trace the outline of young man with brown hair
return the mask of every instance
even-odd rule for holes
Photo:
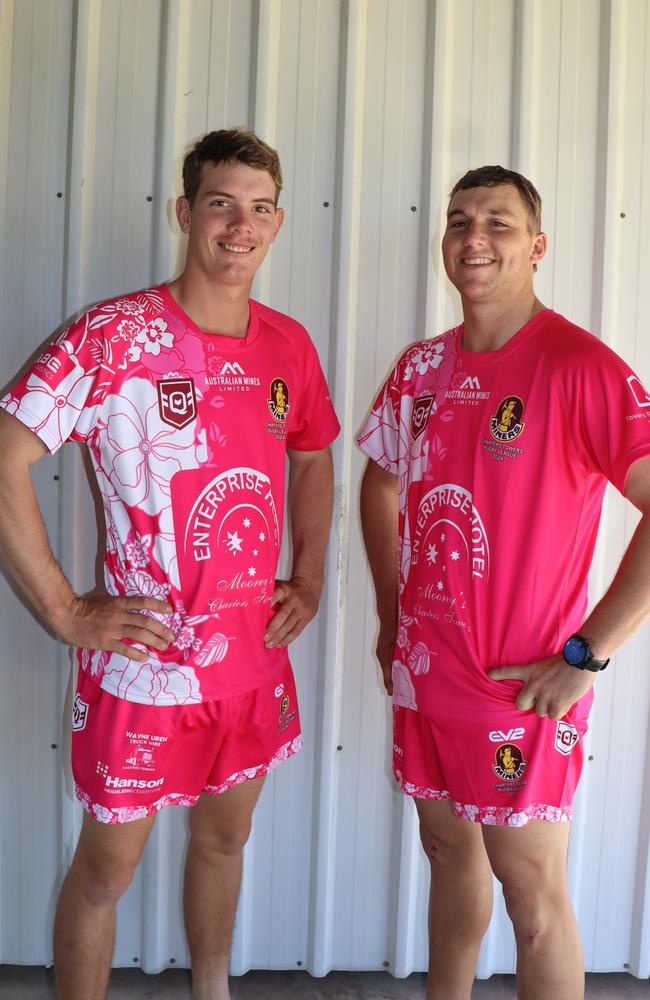
[[[300,747],[298,707],[287,647],[317,613],[333,497],[329,446],[339,429],[314,347],[301,324],[250,299],[251,284],[285,216],[277,204],[282,181],[277,153],[251,133],[235,128],[207,134],[187,155],[183,172],[185,191],[175,209],[188,245],[186,266],[175,281],[101,303],[72,324],[0,403],[0,538],[5,562],[30,602],[63,640],[78,648],[80,668],[74,707],[72,756],[76,792],[85,809],[81,836],[58,902],[54,940],[56,981],[59,1000],[101,1000],[106,994],[114,940],[116,903],[132,879],[157,811],[170,804],[192,805],[184,898],[185,921],[192,962],[194,1000],[227,1000],[229,952],[241,878],[242,853],[265,774]],[[70,439],[88,445],[104,506],[107,530],[106,595],[89,598],[76,595],[52,555],[30,480],[29,466]],[[275,581],[283,519],[285,461],[288,456],[293,565],[289,580]]]
[[[648,395],[630,369],[602,342],[542,305],[533,291],[533,272],[546,253],[547,237],[541,230],[541,201],[531,182],[515,172],[491,166],[468,172],[452,190],[442,246],[446,273],[461,295],[464,323],[436,338],[408,347],[387,380],[358,439],[369,460],[362,484],[362,523],[380,619],[377,654],[394,708],[394,772],[401,789],[415,798],[423,845],[431,866],[427,1000],[468,1000],[479,948],[492,913],[492,873],[501,881],[517,944],[518,996],[524,1000],[577,1000],[584,995],[583,957],[566,881],[566,855],[573,796],[582,766],[582,743],[598,670],[650,612],[650,435]],[[586,619],[587,583],[605,486],[609,479],[643,514],[611,587]]]

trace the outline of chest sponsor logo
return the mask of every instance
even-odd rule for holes
[[[558,721],[556,726],[555,745],[555,749],[563,755],[569,755],[578,741],[579,737],[578,731],[572,724],[562,721]]]
[[[433,406],[434,397],[431,393],[419,396],[414,402],[411,418],[411,429],[413,440],[415,440],[422,434],[424,430]]]
[[[496,414],[490,418],[490,430],[492,435],[496,440],[508,443],[520,436],[525,426],[522,420],[524,408],[524,402],[517,396],[512,395],[504,398],[498,406]]]
[[[287,383],[284,379],[277,377],[271,383],[269,397],[267,401],[269,410],[272,416],[277,422],[282,423],[286,422],[287,416],[290,408],[289,395],[289,388]]]
[[[88,703],[84,702],[78,692],[76,694],[72,710],[72,727],[73,731],[80,731],[85,729],[89,708]]]
[[[197,412],[196,396],[193,378],[177,378],[158,381],[157,385],[160,416],[163,422],[178,429],[185,427],[196,418]]]
[[[489,738],[490,742],[499,743],[506,743],[523,738],[525,734],[525,728],[521,727],[515,727],[504,732],[498,729],[489,732]]]
[[[504,782],[513,782],[521,779],[526,769],[527,763],[524,759],[521,749],[514,743],[507,742],[499,746],[495,754],[495,762],[493,769],[496,775]]]
[[[171,480],[172,503],[181,585],[186,608],[193,614],[211,614],[219,618],[224,613],[266,602],[273,589],[280,539],[279,521],[270,478],[260,471],[247,467],[235,467],[214,475],[214,470],[188,470],[177,473]],[[227,637],[219,633],[215,638],[214,662],[220,662],[227,653]]]
[[[259,377],[249,375],[239,361],[226,361],[221,357],[217,358],[211,357],[208,363],[208,373],[206,377],[206,384],[219,387],[222,391],[248,391],[253,387],[259,387],[261,383]]]
[[[468,566],[473,577],[486,578],[489,574],[489,548],[487,535],[480,515],[472,501],[472,494],[463,487],[453,484],[444,484],[433,488],[420,502],[416,518],[412,549],[412,565],[417,565],[422,557],[426,558],[429,567],[443,571],[454,566],[461,571]]]
[[[470,405],[477,406],[481,402],[489,399],[490,392],[484,390],[480,383],[479,377],[470,375],[465,373],[456,373],[452,379],[450,386],[446,394],[446,399],[462,405]]]
[[[630,375],[627,379],[627,383],[633,395],[636,405],[640,408],[645,408],[650,407],[650,397],[647,391],[639,379],[636,375]]]

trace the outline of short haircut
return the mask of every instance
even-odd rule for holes
[[[541,232],[541,197],[531,181],[521,174],[498,165],[487,165],[469,171],[455,184],[450,194],[450,202],[458,191],[481,187],[489,187],[507,184],[513,185],[518,191],[527,209],[532,225],[532,230],[536,233]]]
[[[240,127],[230,129],[224,129],[208,133],[198,140],[184,158],[183,167],[183,179],[184,195],[192,206],[201,182],[201,173],[205,162],[217,165],[221,163],[242,163],[254,168],[268,172],[274,181],[276,189],[276,206],[282,187],[282,174],[278,153],[252,132]]]

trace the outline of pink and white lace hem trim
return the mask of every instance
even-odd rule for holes
[[[93,802],[75,781],[75,793],[83,808],[97,821],[107,824],[118,824],[143,819],[156,813],[168,806],[194,806],[200,795],[175,793],[166,794],[152,802],[137,806],[108,807]],[[264,776],[302,749],[301,735],[280,747],[269,762],[236,772],[219,785],[205,785],[202,792],[213,795],[220,794],[239,784]]]
[[[396,775],[397,784],[405,794],[418,798],[429,800],[448,800],[457,816],[467,821],[493,826],[524,827],[532,820],[540,820],[550,822],[570,822],[574,808],[570,805],[557,807],[541,803],[532,803],[524,809],[518,810],[511,806],[482,806],[460,803],[452,800],[448,792],[417,786]]]

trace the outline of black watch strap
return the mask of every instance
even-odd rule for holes
[[[577,633],[573,633],[564,644],[562,651],[563,657],[568,664],[578,669],[595,672],[604,671],[611,659],[600,660],[595,658],[592,651],[588,640]]]

